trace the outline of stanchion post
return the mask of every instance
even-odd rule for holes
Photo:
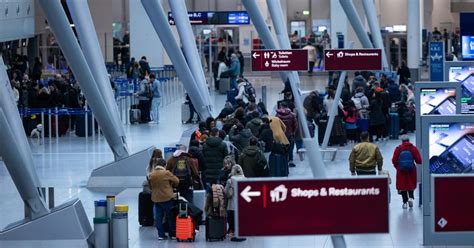
[[[41,139],[41,143],[43,143],[45,138],[45,131],[44,126],[45,128],[44,114],[44,110],[42,110],[41,113],[41,120],[42,128],[41,137],[42,135]]]
[[[52,128],[51,123],[52,125],[51,118],[51,110],[49,107],[48,112],[48,128],[49,136],[48,134],[49,140],[51,143],[52,135]]]
[[[59,116],[58,107],[55,107],[55,125],[56,139],[57,143],[59,139]]]
[[[84,111],[85,117],[85,135],[87,141],[88,138],[88,130],[89,132],[88,127],[88,118],[87,107],[85,107],[85,113]]]
[[[92,114],[92,137],[94,141],[95,139],[95,117],[93,113]]]

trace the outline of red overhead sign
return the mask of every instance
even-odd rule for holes
[[[252,50],[251,54],[252,64],[252,71],[303,71],[308,70],[308,54],[307,50],[299,49],[301,50],[292,49],[290,50]]]
[[[260,180],[256,179],[238,180],[234,186],[237,191],[235,202],[236,210],[236,230],[239,236],[267,236],[290,235],[340,234],[389,233],[389,224],[388,179],[379,177],[368,178],[355,177],[347,179],[296,179],[278,180],[268,179]]]
[[[474,176],[448,176],[444,177],[434,177],[434,220],[435,232],[459,232],[474,231]]]
[[[324,66],[326,71],[337,71],[354,70],[356,71],[361,70],[374,71],[378,71],[382,70],[382,53],[381,49],[330,49],[324,51]]]

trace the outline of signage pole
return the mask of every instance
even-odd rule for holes
[[[296,71],[288,72],[288,76],[292,91],[296,107],[298,118],[303,131],[304,143],[306,147],[310,166],[315,178],[325,178],[327,173],[320,149],[318,142],[311,138],[304,109],[301,95],[299,91],[299,77]],[[268,7],[272,18],[280,45],[283,48],[290,48],[289,40],[287,34],[286,25],[282,17],[283,13],[281,6],[280,1],[271,0],[267,0]]]
[[[347,73],[348,72],[344,71],[340,74],[339,79],[334,99],[332,107],[329,111],[329,118],[322,145],[322,149],[326,149],[328,145],[330,135],[333,127],[335,116],[337,112],[338,105],[344,84],[345,78]],[[352,49],[354,43],[350,41],[349,48],[350,49]]]

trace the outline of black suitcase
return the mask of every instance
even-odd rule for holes
[[[289,174],[288,162],[287,155],[285,154],[279,154],[271,152],[269,159],[270,173],[271,178],[272,177],[287,177]]]
[[[226,220],[224,217],[208,215],[206,219],[206,241],[222,241],[225,239],[227,231],[226,229],[227,223],[226,225]]]
[[[153,207],[153,203],[151,199],[151,194],[140,192],[139,194],[138,203],[138,207],[139,211],[138,215],[139,223],[142,226],[153,226],[154,224]]]

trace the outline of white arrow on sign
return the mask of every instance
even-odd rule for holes
[[[254,52],[253,54],[253,58],[256,59],[257,57],[261,57],[260,56],[258,53]]]
[[[251,197],[256,197],[261,196],[261,192],[259,191],[249,191],[251,190],[251,186],[247,186],[240,194],[244,200],[248,202],[249,204],[251,201]]]
[[[326,54],[327,58],[329,58],[334,55],[335,54],[333,54],[328,51]]]

